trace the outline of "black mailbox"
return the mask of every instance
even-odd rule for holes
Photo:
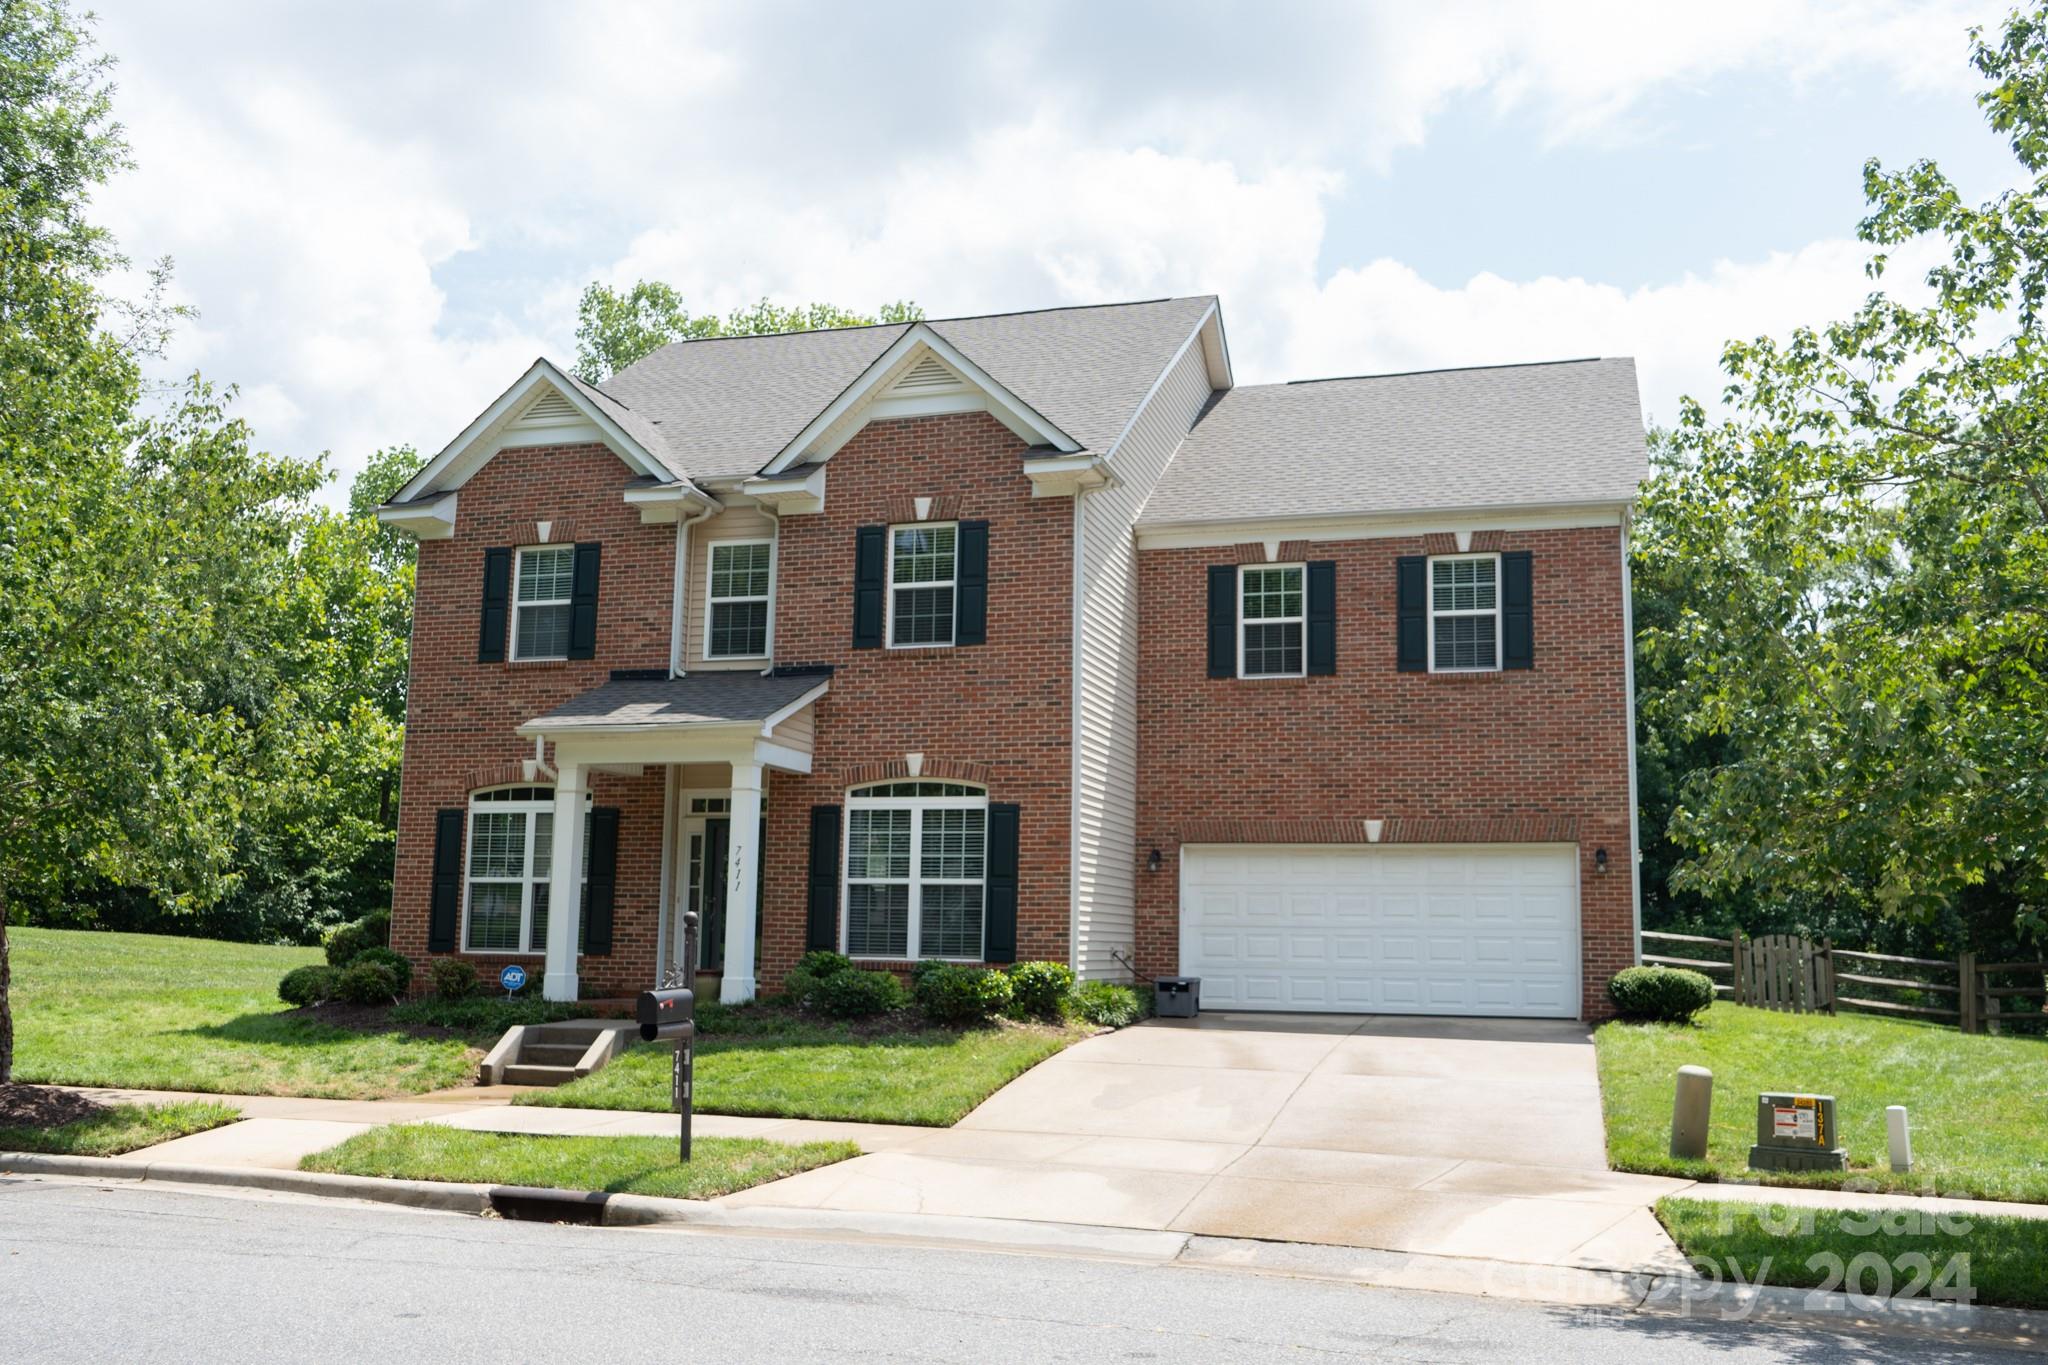
[[[659,989],[640,993],[636,1006],[636,1017],[642,1041],[653,1041],[659,1038],[680,1039],[694,1037],[694,991],[687,989]]]

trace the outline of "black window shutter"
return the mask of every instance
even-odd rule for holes
[[[988,557],[989,523],[984,521],[961,521],[956,531],[956,616],[955,643],[960,646],[985,644],[988,595]]]
[[[1213,565],[1208,567],[1208,676],[1212,678],[1235,678],[1237,671],[1237,569],[1235,565]]]
[[[571,659],[594,659],[596,648],[601,545],[594,542],[576,544],[574,553],[571,601],[571,626],[567,657]]]
[[[985,903],[985,960],[992,963],[1013,963],[1017,957],[1017,935],[1020,808],[1017,804],[992,804],[988,807]]]
[[[478,662],[502,662],[505,658],[509,611],[512,552],[510,548],[491,548],[485,550]]]
[[[866,526],[857,529],[853,648],[878,648],[882,646],[884,611],[886,528],[881,526]]]
[[[815,805],[811,811],[806,940],[807,951],[834,951],[838,945],[839,894],[839,860],[841,844],[841,808],[836,805]]]
[[[1427,556],[1403,556],[1397,559],[1397,668],[1404,672],[1427,672]]]
[[[436,813],[436,835],[433,859],[433,874],[428,933],[428,951],[436,954],[455,951],[461,881],[463,841],[466,812],[461,809],[443,809]]]
[[[1329,561],[1308,562],[1306,569],[1306,672],[1311,675],[1330,675],[1335,673],[1336,643],[1336,564]]]
[[[589,828],[588,875],[584,890],[583,940],[580,953],[601,956],[612,953],[618,838],[620,812],[617,808],[594,807],[591,812]]]
[[[1504,552],[1501,557],[1503,669],[1533,669],[1533,588],[1532,555],[1527,551]]]

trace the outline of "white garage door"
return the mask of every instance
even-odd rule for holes
[[[1217,845],[1184,847],[1180,953],[1182,974],[1201,977],[1203,1008],[1569,1017],[1578,1016],[1579,944],[1575,849],[1567,847]]]

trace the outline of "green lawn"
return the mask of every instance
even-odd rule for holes
[[[1087,1034],[1048,1026],[1013,1026],[955,1032],[939,1030],[864,1036],[846,1025],[811,1023],[751,1008],[729,1012],[721,1027],[746,1030],[701,1038],[695,1061],[695,1108],[706,1113],[951,1126],[1002,1085]],[[603,1069],[560,1088],[521,1095],[516,1103],[650,1111],[670,1109],[671,1051],[656,1046],[635,1046]]]
[[[233,1122],[241,1116],[235,1106],[209,1101],[187,1101],[161,1105],[116,1105],[90,1118],[51,1127],[0,1126],[0,1151],[96,1156],[114,1156]]]
[[[12,1000],[16,1032],[15,1079],[24,1082],[366,1099],[420,1093],[466,1083],[474,1077],[473,1039],[421,1039],[396,1030],[360,1032],[287,1016],[275,993],[278,980],[289,968],[322,960],[318,949],[271,947],[162,936],[16,928],[9,931],[13,960]]]
[[[1875,1297],[1938,1297],[1953,1289],[1975,1290],[1975,1303],[2031,1309],[2048,1308],[2048,1220],[1968,1216],[1941,1219],[1909,1211],[1885,1215],[1667,1197],[1657,1205],[1657,1214],[1685,1254],[1710,1261],[1722,1281],[1744,1280],[1799,1288],[1828,1288]]]
[[[2048,1040],[1961,1034],[1952,1029],[1867,1015],[1797,1015],[1716,1003],[1695,1027],[1608,1023],[1595,1033],[1611,1165],[1621,1170],[1700,1177],[1756,1179],[1775,1184],[1840,1185],[1842,1173],[1789,1174],[1749,1172],[1746,1158],[1755,1133],[1755,1097],[1766,1090],[1833,1094],[1851,1168],[1846,1177],[1866,1188],[1932,1190],[1947,1195],[2048,1203]],[[1668,1155],[1674,1074],[1684,1064],[1706,1065],[1715,1076],[1708,1160],[1678,1162]],[[1916,1170],[1905,1176],[1889,1171],[1884,1109],[1902,1103],[1910,1109]]]
[[[859,1155],[856,1145],[841,1141],[784,1144],[760,1139],[700,1138],[693,1143],[691,1162],[679,1164],[675,1138],[530,1135],[469,1131],[436,1124],[409,1124],[376,1128],[302,1160],[300,1169],[390,1178],[516,1185],[696,1199],[712,1198]]]

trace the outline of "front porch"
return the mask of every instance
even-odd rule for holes
[[[664,824],[661,843],[661,895],[654,949],[648,964],[648,985],[688,963],[691,975],[716,970],[719,998],[731,1004],[755,998],[765,786],[769,772],[809,773],[814,705],[830,686],[823,674],[702,673],[683,677],[618,677],[519,727],[519,734],[536,742],[532,777],[554,783],[543,994],[552,1001],[578,999],[578,938],[586,880],[615,877],[618,869],[587,864],[585,819],[591,780],[598,773],[640,776],[651,766],[664,772]],[[691,916],[699,927],[696,944],[690,938]]]

